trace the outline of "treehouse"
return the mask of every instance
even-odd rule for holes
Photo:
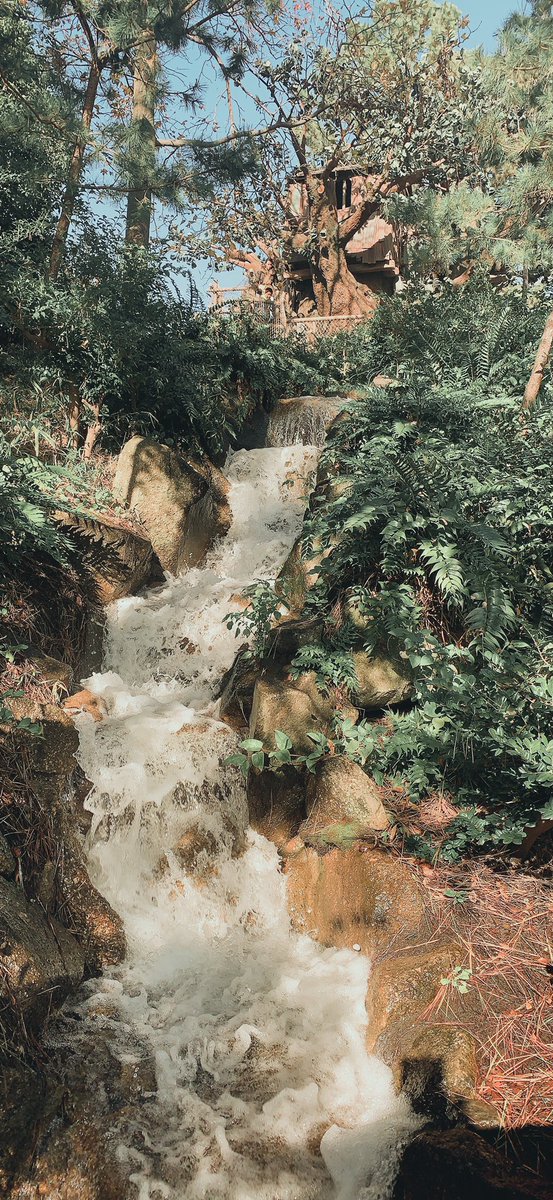
[[[378,214],[378,201],[374,202],[374,210],[353,233],[344,250],[348,270],[365,292],[392,294],[400,275],[400,254],[394,228]],[[299,170],[290,181],[287,207],[291,226],[285,278],[287,308],[290,316],[309,317],[318,313],[313,284],[313,267],[305,250],[294,247],[293,227],[308,229],[312,226],[310,215],[310,200],[304,174]],[[334,192],[338,222],[344,220],[365,202],[371,177],[358,166],[339,166],[330,178],[330,185]],[[322,180],[323,172],[319,171],[311,174]]]

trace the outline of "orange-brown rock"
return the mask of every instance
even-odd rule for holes
[[[393,1066],[399,1063],[406,1045],[410,1045],[420,1029],[421,1015],[439,991],[442,978],[447,976],[455,965],[463,961],[463,951],[460,947],[442,944],[396,954],[387,958],[376,966],[371,974],[367,999],[368,1024],[367,1037],[368,1049],[377,1053]]]
[[[384,830],[390,825],[390,819],[383,805],[377,785],[365,773],[359,765],[342,756],[331,756],[321,760],[317,765],[314,773],[307,776],[306,789],[306,802],[307,816],[297,832],[307,843],[313,835],[319,834],[328,826],[343,822],[355,824],[358,835]]]
[[[295,928],[310,935],[325,946],[348,947],[359,946],[362,952],[368,955],[402,945],[416,934],[423,920],[424,906],[422,891],[413,873],[398,859],[386,852],[369,848],[361,842],[355,842],[350,848],[342,849],[336,847],[321,855],[310,846],[286,857],[284,867],[288,880],[290,914]],[[345,825],[344,840],[346,846],[351,836]]]
[[[163,573],[148,537],[127,525],[104,514],[97,514],[84,516],[58,511],[54,514],[56,520],[74,543],[80,559],[94,583],[98,600],[105,606],[115,600],[135,593],[149,582],[163,580]]]
[[[257,680],[254,690],[249,728],[251,737],[261,740],[267,749],[274,749],[275,743],[274,736],[276,730],[284,731],[291,739],[294,751],[308,754],[314,746],[308,735],[312,732],[323,732],[327,737],[331,735],[336,713],[355,719],[357,712],[334,688],[328,695],[324,695],[318,690],[315,672],[307,672],[296,679],[264,676]]]
[[[107,714],[107,705],[102,697],[94,694],[90,690],[85,688],[66,699],[63,705],[64,710],[71,715],[82,712],[86,712],[93,717],[96,722],[102,721]]]
[[[108,966],[116,964],[124,958],[126,950],[126,941],[123,923],[120,917],[92,883],[78,850],[73,850],[66,844],[64,852],[63,865],[59,874],[57,886],[63,906],[64,918],[81,945],[88,970],[97,973]]]

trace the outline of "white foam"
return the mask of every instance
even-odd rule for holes
[[[236,735],[217,720],[213,697],[216,684],[233,659],[237,644],[222,619],[234,605],[230,597],[256,578],[274,578],[301,527],[305,499],[297,480],[305,480],[317,460],[315,448],[297,447],[235,453],[228,466],[234,522],[230,532],[204,565],[142,597],[123,600],[110,608],[106,669],[86,683],[107,702],[108,718],[98,726],[87,716],[80,717],[80,763],[94,786],[87,803],[93,814],[89,861],[97,884],[124,918],[130,950],[125,964],[89,984],[80,1011],[85,1020],[108,1021],[115,1055],[129,1062],[144,1043],[156,1059],[157,1092],[136,1107],[131,1133],[120,1134],[119,1157],[128,1164],[141,1200],[349,1200],[387,1195],[401,1140],[416,1124],[406,1105],[395,1097],[388,1068],[365,1053],[365,1004],[368,964],[355,950],[326,950],[289,929],[285,885],[274,846],[249,831],[244,855],[231,856],[247,820],[245,789],[240,773],[223,762],[236,745]],[[186,875],[172,849],[184,832],[198,825],[210,839],[203,880]],[[109,999],[109,1014],[101,1018],[102,1002]]]

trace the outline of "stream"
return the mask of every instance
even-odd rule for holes
[[[88,848],[91,877],[124,919],[128,942],[126,962],[85,985],[77,1004],[80,1022],[109,1026],[113,1054],[131,1066],[145,1045],[155,1064],[157,1088],[138,1102],[131,1122],[113,1129],[117,1153],[141,1200],[379,1200],[389,1197],[401,1148],[418,1123],[402,1098],[396,1098],[387,1066],[365,1052],[367,960],[353,950],[326,949],[291,930],[286,903],[286,885],[275,846],[247,828],[246,786],[238,770],[224,761],[236,748],[238,736],[219,720],[215,692],[238,647],[224,620],[243,588],[256,579],[274,580],[300,530],[308,485],[320,448],[295,445],[234,453],[226,466],[234,525],[204,564],[140,597],[126,598],[110,607],[103,671],[85,682],[107,705],[107,718],[98,725],[87,714],[78,717],[81,767],[94,785],[86,803],[93,816]],[[200,847],[194,871],[185,869],[182,848],[192,844]]]

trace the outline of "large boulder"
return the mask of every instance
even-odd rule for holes
[[[219,701],[219,718],[237,732],[245,733],[248,728],[251,712],[254,689],[260,674],[260,667],[258,662],[250,656],[248,652],[242,649],[237,655],[231,668],[226,672],[221,681],[221,689]]]
[[[471,1119],[477,1116],[477,1123],[493,1127],[499,1124],[498,1114],[490,1106],[479,1100],[477,1092],[478,1078],[477,1044],[471,1034],[460,1025],[433,1024],[424,1022],[414,1029],[394,1029],[391,1021],[387,1036],[388,1047],[395,1041],[392,1065],[396,1087],[407,1094],[415,1111],[441,1122],[455,1119],[459,1111]]]
[[[327,736],[331,736],[334,717],[338,712],[345,717],[355,718],[356,712],[334,689],[326,696],[318,690],[315,672],[307,672],[296,679],[265,676],[258,679],[255,685],[250,720],[250,736],[260,740],[268,750],[275,747],[275,730],[282,730],[290,737],[294,750],[298,753],[310,753],[313,749],[313,743],[309,736],[309,732],[322,732]]]
[[[280,851],[295,837],[306,814],[305,803],[305,784],[303,774],[290,766],[285,766],[277,772],[249,772],[247,786],[249,817],[251,827],[276,845]]]
[[[95,585],[97,600],[105,605],[123,597],[134,594],[148,583],[163,580],[163,575],[149,538],[119,521],[104,515],[78,515],[57,510],[55,514],[56,521],[73,542],[79,557]]]
[[[412,681],[408,668],[408,664],[399,657],[395,658],[384,653],[370,652],[359,650],[353,653],[354,666],[358,681],[358,686],[355,693],[355,701],[361,708],[369,710],[380,710],[389,706],[400,704],[410,699],[413,691]]]
[[[377,965],[371,976],[367,1000],[368,1023],[367,1049],[378,1053],[394,1070],[420,1028],[421,1015],[440,990],[442,978],[449,976],[455,965],[464,962],[463,947],[443,943],[401,953],[397,953]]]
[[[355,837],[356,832],[346,825],[335,827],[334,846],[322,846],[320,855],[313,847],[292,846],[285,859],[284,866],[288,881],[289,905],[293,926],[301,932],[309,932],[312,937],[326,946],[357,948],[368,956],[408,943],[420,931],[425,911],[423,892],[413,872],[400,860],[389,853],[373,849]],[[340,827],[343,831],[342,849],[337,843]]]
[[[208,484],[208,489],[202,497],[194,502],[189,511],[185,537],[182,553],[182,564],[191,567],[201,564],[206,555],[216,542],[225,537],[232,525],[233,515],[229,499],[231,487],[230,483],[217,467],[206,461],[200,472],[205,478]]]
[[[271,413],[268,427],[266,444],[269,448],[297,444],[324,446],[327,432],[348,401],[342,397],[303,396],[280,400]]]
[[[333,756],[321,760],[317,765],[314,774],[308,775],[306,791],[307,818],[299,828],[299,836],[306,842],[329,827],[337,823],[353,824],[359,836],[385,830],[390,825],[390,819],[383,805],[377,785],[365,773],[360,766],[345,757]]]
[[[0,877],[0,965],[7,1002],[12,1012],[22,1014],[26,1022],[33,1021],[44,1016],[52,1006],[59,1005],[72,989],[80,983],[84,970],[84,955],[79,945],[69,932],[55,920],[45,918],[38,906],[29,903],[16,885]]]
[[[205,493],[209,486],[209,480],[192,465],[185,462],[171,448],[146,437],[135,436],[125,444],[119,456],[112,491],[120,501],[138,514],[146,530],[162,567],[173,574],[177,574],[185,562],[185,540],[190,509]]]
[[[551,1200],[551,1184],[528,1172],[514,1169],[505,1157],[486,1143],[484,1139],[470,1129],[458,1127],[454,1129],[421,1131],[406,1147],[394,1191],[394,1200]]]

